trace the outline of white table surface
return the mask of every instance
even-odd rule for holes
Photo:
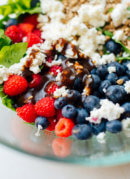
[[[125,165],[116,167],[102,168],[91,168],[72,165],[69,165],[47,161],[48,160],[43,160],[33,157],[25,155],[7,148],[7,147],[0,145],[0,179],[52,179],[102,179],[130,179],[130,164]]]

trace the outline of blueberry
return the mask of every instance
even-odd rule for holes
[[[101,98],[101,95],[99,91],[95,90],[94,90],[92,94],[94,95],[92,96],[98,96],[96,97]]]
[[[93,134],[98,135],[100,133],[105,131],[106,129],[106,123],[107,122],[103,121],[99,124],[91,124],[92,129],[93,133]]]
[[[125,70],[129,70],[128,67],[128,66],[130,63],[129,61],[126,61],[121,64],[125,67]]]
[[[83,102],[84,108],[88,110],[89,112],[93,110],[95,108],[99,108],[100,106],[100,99],[98,97],[91,95],[87,97],[86,97],[84,101]]]
[[[123,80],[122,84],[129,80],[128,76],[122,76],[117,80]]]
[[[16,21],[18,20],[13,18],[8,20],[6,26],[5,24],[5,28],[7,28],[12,25],[17,25],[18,22]]]
[[[67,59],[66,58],[64,55],[60,54],[60,56],[59,54],[56,60],[58,61],[59,60],[63,61]]]
[[[72,105],[69,104],[69,105],[64,106],[62,109],[62,115],[67,118],[74,119],[76,116],[77,112],[76,108]]]
[[[77,77],[74,82],[74,89],[80,92],[84,91],[83,90],[83,86],[82,79],[78,77]]]
[[[37,3],[41,1],[39,0],[31,0],[31,8],[32,8],[36,7]]]
[[[124,109],[125,110],[123,114],[123,118],[125,118],[130,117],[130,102],[126,102],[128,103],[124,103],[122,106]]]
[[[107,74],[108,74],[108,70],[106,65],[102,65],[98,67],[97,70],[97,74],[98,74],[100,78],[104,79]]]
[[[89,115],[86,109],[82,108],[78,108],[77,111],[77,113],[76,120],[75,120],[77,124],[82,124],[86,123],[86,122],[85,118],[89,116]]]
[[[86,124],[77,124],[77,126],[76,124],[72,130],[72,134],[76,139],[83,140],[89,139],[92,135],[92,130],[90,126]]]
[[[126,94],[123,86],[115,85],[108,87],[106,91],[106,97],[115,103],[121,102],[125,96]]]
[[[98,88],[99,85],[101,81],[99,76],[94,74],[92,74],[93,81],[93,85],[91,86],[95,89]]]
[[[42,128],[42,130],[47,128],[49,125],[50,124],[48,120],[46,119],[48,118],[42,117],[37,117],[35,121],[35,124],[38,129],[39,124]]]
[[[118,77],[115,73],[111,73],[106,76],[106,80],[110,81],[112,84],[116,84],[117,79],[118,81]]]
[[[111,82],[107,80],[103,80],[105,81],[102,81],[99,87],[99,92],[104,95],[107,89],[107,88],[111,86]]]
[[[128,77],[129,79],[130,77],[130,70],[128,70],[127,69],[126,74]]]
[[[111,120],[113,121],[108,121],[106,124],[106,130],[112,133],[117,133],[121,131],[122,129],[122,123],[118,120]]]
[[[105,46],[107,51],[111,53],[114,53],[115,55],[119,54],[122,50],[122,49],[121,45],[112,40],[110,40],[106,42]]]
[[[55,101],[54,105],[56,109],[62,109],[66,104],[67,106],[67,99],[65,97],[61,97],[56,100]]]
[[[115,67],[116,69],[116,74],[119,76],[121,76],[125,74],[125,67],[121,64],[117,62],[112,62],[107,66],[111,67]]]
[[[74,103],[75,102],[80,101],[81,95],[79,91],[73,90],[69,90],[68,95],[67,93],[67,98],[70,103]]]
[[[95,67],[94,69],[92,69],[90,73],[92,74],[96,74],[97,70]]]

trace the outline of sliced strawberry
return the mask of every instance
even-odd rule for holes
[[[20,22],[19,27],[26,36],[28,33],[29,33],[33,31],[34,27],[34,25],[33,24],[25,23],[21,23]]]
[[[27,37],[28,47],[31,47],[35,44],[41,43],[41,39],[35,34],[30,32],[31,33],[28,33]]]

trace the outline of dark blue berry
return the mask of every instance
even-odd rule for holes
[[[95,67],[94,69],[92,69],[90,73],[92,74],[96,74],[97,70]]]
[[[106,130],[112,133],[117,133],[121,131],[122,129],[122,123],[118,120],[111,120],[113,121],[108,121],[106,124]]]
[[[106,97],[115,103],[121,102],[124,98],[126,94],[123,86],[115,85],[108,87],[106,91]]]
[[[123,107],[125,111],[124,110],[123,117],[125,118],[130,117],[130,102],[126,102],[128,103],[125,103],[121,106]]]
[[[99,124],[91,124],[92,129],[93,133],[93,134],[98,135],[100,133],[105,131],[106,129],[106,123],[107,122],[103,121]]]
[[[127,69],[126,74],[128,77],[129,79],[130,77],[130,70],[128,70]]]
[[[94,90],[92,94],[94,95],[92,96],[98,96],[96,97],[101,98],[102,97],[100,92],[95,90]]]
[[[39,1],[41,0],[31,0],[31,8],[32,8],[36,7],[37,3],[41,2]]]
[[[81,95],[79,91],[73,90],[69,90],[68,95],[67,93],[67,98],[70,103],[74,103],[78,101],[79,103],[81,96]]]
[[[102,65],[98,67],[97,70],[97,76],[98,74],[100,78],[104,79],[107,74],[108,74],[108,70],[106,65]]]
[[[123,62],[122,64],[125,68],[125,70],[130,70],[128,68],[128,64],[130,64],[130,62],[128,61]]]
[[[104,95],[108,87],[111,86],[111,82],[107,80],[103,80],[105,81],[102,81],[99,87],[99,92]]]
[[[84,108],[88,110],[89,112],[93,110],[95,108],[99,108],[100,106],[100,99],[98,97],[91,95],[87,97],[86,97],[84,101],[83,102]]]
[[[111,67],[115,67],[116,69],[116,74],[119,76],[121,76],[125,74],[125,67],[121,64],[117,62],[112,62],[107,66]]]
[[[93,81],[93,85],[91,86],[95,89],[98,88],[99,85],[101,81],[100,77],[98,75],[92,74]]]
[[[8,20],[6,26],[5,24],[5,28],[7,28],[12,25],[17,25],[18,22],[16,21],[18,20],[13,18]]]
[[[59,54],[56,60],[58,61],[59,60],[63,61],[67,59],[66,58],[64,55],[60,54],[60,56]]]
[[[106,80],[110,81],[112,84],[116,84],[117,79],[118,81],[118,77],[115,73],[111,73],[106,76]]]
[[[82,79],[78,77],[77,77],[74,82],[74,89],[80,92],[84,91],[83,90],[83,86]]]
[[[77,111],[77,115],[75,121],[77,124],[82,124],[86,123],[86,122],[85,118],[89,116],[89,115],[86,109],[82,108],[78,108]]]
[[[37,117],[35,121],[35,124],[38,129],[39,124],[42,128],[42,130],[47,128],[49,125],[50,124],[47,118],[43,117]]]
[[[122,49],[121,45],[112,40],[108,40],[110,41],[107,41],[105,45],[106,49],[108,52],[113,53],[117,55],[118,54],[122,51]]]
[[[92,130],[90,126],[86,124],[77,124],[77,126],[76,124],[72,130],[72,134],[76,139],[83,140],[89,139],[92,135]]]
[[[56,100],[55,101],[54,105],[56,109],[62,109],[66,104],[67,106],[67,99],[65,97],[61,97]]]
[[[69,105],[64,106],[62,109],[62,115],[67,118],[74,119],[76,116],[77,112],[76,108],[72,105],[69,104]]]

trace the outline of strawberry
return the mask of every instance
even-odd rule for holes
[[[16,96],[20,94],[21,94],[26,91],[27,87],[28,86],[27,81],[24,77],[16,75],[11,75],[13,76],[10,76],[6,82],[4,84],[3,90],[5,94],[9,95],[10,96]]]
[[[17,115],[25,121],[29,123],[31,123],[35,122],[35,120],[37,116],[36,112],[35,111],[34,105],[32,104],[25,104],[24,106],[20,107],[19,107],[16,109]]]
[[[28,33],[27,37],[28,47],[32,47],[34,44],[41,43],[41,39],[35,34],[30,32],[31,33]]]
[[[29,23],[21,23],[20,22],[19,27],[24,34],[27,35],[28,33],[33,31],[34,27],[34,25]]]
[[[34,29],[33,32],[35,34],[39,37],[41,38],[41,31],[38,29]]]
[[[57,125],[57,120],[53,117],[49,118],[48,119],[48,120],[50,124],[47,129],[47,130],[52,131],[56,130],[55,129],[56,123]]]

